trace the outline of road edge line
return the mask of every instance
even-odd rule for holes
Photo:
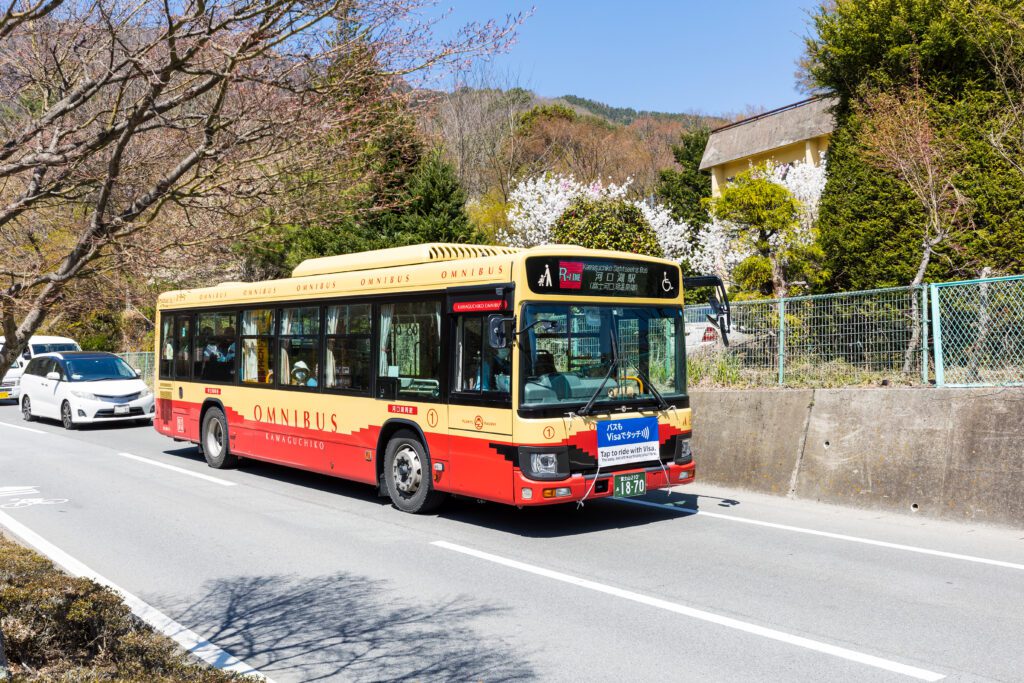
[[[117,452],[117,455],[140,462],[154,466],[166,469],[182,474],[198,478],[213,483],[224,486],[236,486],[236,483],[179,467],[127,452]]]
[[[156,630],[171,639],[188,652],[212,667],[230,672],[257,677],[268,683],[275,683],[272,679],[166,615],[144,601],[113,583],[6,513],[0,510],[0,524],[13,534],[48,558],[73,576],[87,578],[114,591],[121,597],[135,615]]]

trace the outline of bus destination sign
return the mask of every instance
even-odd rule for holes
[[[676,298],[679,294],[679,269],[665,264],[628,260],[589,258],[534,257],[526,259],[526,272],[530,287],[535,293],[580,296],[599,296],[653,298]]]

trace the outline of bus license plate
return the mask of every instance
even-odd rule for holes
[[[628,474],[615,475],[613,497],[632,497],[646,494],[646,474],[641,472]]]
[[[126,405],[120,406],[114,406],[114,415],[125,415],[130,413],[130,406]]]

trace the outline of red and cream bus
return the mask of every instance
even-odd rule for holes
[[[428,512],[451,494],[523,506],[632,495],[694,480],[689,400],[686,392],[682,279],[679,265],[666,260],[565,246],[524,249],[463,245],[428,244],[307,260],[295,269],[291,278],[261,282],[239,282],[162,294],[159,298],[156,429],[164,435],[198,444],[211,468],[231,467],[242,457],[263,460],[376,485],[404,512]],[[701,278],[694,284],[715,286],[722,298],[713,297],[723,329],[727,329],[728,304],[718,278]]]

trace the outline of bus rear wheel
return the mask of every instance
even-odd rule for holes
[[[431,464],[425,447],[413,432],[399,431],[391,438],[386,446],[384,468],[385,482],[389,496],[397,508],[405,512],[414,513],[428,513],[436,510],[447,497],[445,493],[434,490],[433,485]]]
[[[223,411],[216,407],[210,407],[204,415],[201,430],[201,449],[209,466],[216,469],[223,469],[235,467],[239,459],[230,453],[230,442],[227,422]]]

